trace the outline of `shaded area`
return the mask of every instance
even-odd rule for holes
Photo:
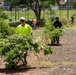
[[[36,69],[36,67],[28,67],[20,65],[21,66],[19,66],[14,69],[3,68],[2,70],[0,67],[0,73],[3,73],[10,74],[22,72],[26,72],[33,69]]]
[[[56,46],[55,44],[55,46],[51,46],[53,49],[53,54],[48,54],[50,55],[45,56],[41,53],[39,57],[41,58],[41,61],[44,61],[40,63],[42,64],[38,63],[33,63],[36,62],[37,62],[37,60],[34,55],[29,54],[31,55],[28,57],[28,63],[32,65],[28,67],[20,65],[16,67],[17,68],[13,70],[11,69],[4,68],[3,59],[1,61],[1,57],[0,60],[0,75],[7,75],[5,74],[9,75],[13,74],[11,75],[76,75],[76,29],[68,29],[66,30],[67,34],[66,34],[61,37],[60,38],[60,46]],[[42,30],[36,30],[35,32],[34,30],[34,34],[39,40],[40,38],[39,34],[40,36],[42,32],[40,31]],[[49,42],[50,44],[50,41]]]

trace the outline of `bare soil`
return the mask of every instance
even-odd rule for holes
[[[29,65],[28,67],[20,65],[15,69],[13,70],[5,68],[5,63],[3,61],[4,58],[0,57],[0,75],[76,75],[76,29],[68,29],[66,30],[67,34],[63,35],[60,39],[60,44],[62,45],[58,46],[51,46],[53,49],[53,54],[50,54],[46,56],[42,53],[44,52],[42,52],[39,54],[40,60],[40,61],[38,60],[36,56],[35,57],[33,53],[29,53],[28,56],[27,60]],[[33,35],[37,37],[37,39],[40,39],[40,34],[42,33],[41,30],[35,30]],[[21,61],[20,64],[22,64]]]

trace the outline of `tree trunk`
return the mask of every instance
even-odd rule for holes
[[[15,9],[15,22],[17,20],[16,15],[17,17],[16,7]]]
[[[38,1],[37,3],[36,1],[35,5],[34,10],[33,10],[36,16],[38,22],[40,20],[41,12],[41,8]]]
[[[38,22],[41,18],[40,19],[41,13],[41,7],[38,0],[35,0],[34,3],[34,5],[30,4],[27,4],[27,6],[29,6],[34,12]]]
[[[36,16],[38,22],[41,18],[40,15],[41,15],[41,11],[40,9],[39,13],[36,11],[34,11]]]

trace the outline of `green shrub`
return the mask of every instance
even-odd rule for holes
[[[0,39],[3,37],[1,32],[0,35]]]
[[[38,21],[37,26],[38,26],[42,27],[45,26],[45,20],[44,19],[40,19],[42,20]],[[12,27],[16,27],[21,23],[19,22],[11,22],[8,24]],[[29,20],[25,22],[28,24],[31,25],[32,23],[33,22]]]
[[[45,19],[40,19],[42,20],[38,21],[37,26],[43,27],[44,25],[45,27]]]
[[[21,23],[19,22],[11,22],[8,24],[12,27],[16,27]],[[31,25],[33,23],[30,21],[26,21],[27,24]]]
[[[12,22],[12,19],[10,17],[9,21]]]
[[[7,19],[9,18],[7,14],[2,10],[0,8],[0,18]]]
[[[50,54],[51,53],[52,55],[53,52],[51,47],[47,45],[43,44],[41,46],[41,50],[44,49],[44,55]]]
[[[25,48],[27,50],[33,51],[35,53],[39,53],[41,49],[40,48],[42,47],[39,47],[39,43],[37,41],[33,40],[31,36],[27,35],[29,36],[21,35],[13,35],[11,36],[10,36],[6,39],[0,39],[0,56],[4,56],[5,58],[6,63],[6,67],[11,68],[15,68],[16,65],[17,67],[17,63],[23,58],[24,54],[23,49]],[[47,47],[46,44],[42,49],[44,50],[44,54],[46,55],[50,53],[52,53],[51,49],[52,51],[51,47]]]
[[[8,24],[12,27],[16,27],[21,23],[19,22],[11,22]]]
[[[50,17],[51,21],[52,24],[55,20],[55,17]]]
[[[43,35],[45,39],[46,42],[48,38],[49,39],[53,39],[54,37],[63,35],[63,29],[61,28],[56,28],[52,25],[49,23],[47,23],[43,30]]]
[[[13,34],[14,33],[14,29],[10,27],[8,23],[4,22],[4,19],[0,19],[0,32],[3,37],[4,38],[9,35]]]

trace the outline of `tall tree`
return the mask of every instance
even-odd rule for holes
[[[12,3],[11,1],[11,0],[8,0],[11,2],[10,6],[10,10],[11,9],[16,6],[25,6],[23,7],[27,6],[34,11],[35,14],[37,18],[37,20],[40,20],[41,11],[44,6],[49,7],[50,7],[50,4],[55,5],[55,4],[59,4],[60,0],[47,0],[49,1],[45,0],[14,0],[16,1],[12,0]]]

